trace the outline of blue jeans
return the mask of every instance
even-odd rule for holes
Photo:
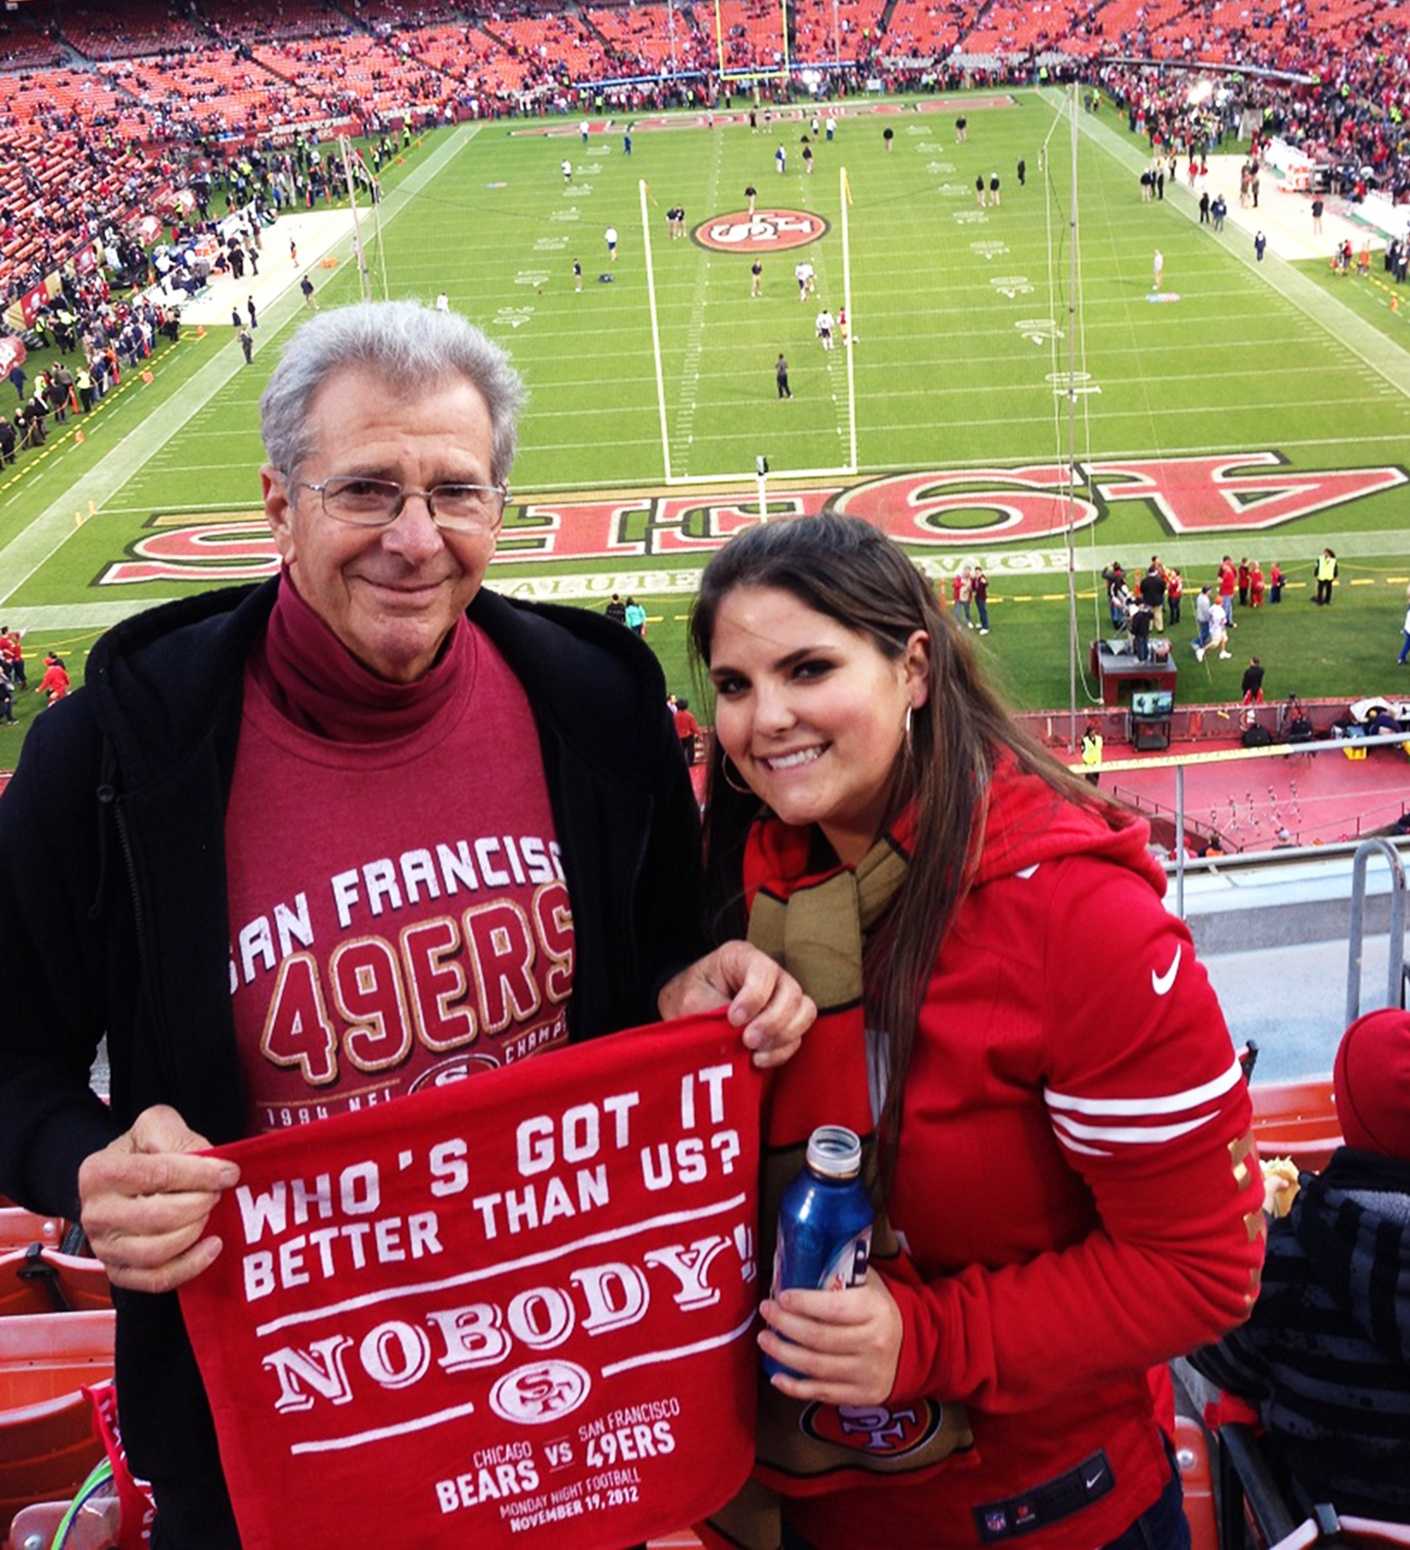
[[[1173,1465],[1171,1477],[1157,1501],[1139,1517],[1120,1535],[1106,1546],[1104,1550],[1190,1550],[1191,1538],[1188,1522],[1183,1512],[1181,1483]]]
[[[1400,664],[1404,664],[1410,657],[1410,630],[1402,630],[1402,646],[1397,660]]]

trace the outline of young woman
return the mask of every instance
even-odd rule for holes
[[[1171,567],[1166,570],[1167,594],[1167,624],[1172,627],[1181,621],[1181,604],[1183,593],[1183,577],[1177,568]]]
[[[1043,1550],[1174,1550],[1188,1543],[1170,1451],[1154,1418],[1147,1370],[1245,1318],[1261,1264],[1261,1184],[1251,1154],[1249,1101],[1217,1003],[1183,924],[1163,907],[1164,876],[1147,852],[1147,826],[1065,771],[1010,718],[979,674],[963,625],[936,609],[931,588],[898,547],[860,520],[827,516],[749,529],[710,560],[692,619],[693,646],[714,685],[716,734],[706,816],[707,869],[718,931],[771,921],[781,959],[809,980],[834,1042],[809,1120],[822,1125],[860,1107],[879,1137],[877,1191],[904,1252],[846,1292],[787,1292],[763,1302],[760,1347],[800,1376],[772,1379],[809,1435],[848,1437],[860,1424],[880,1449],[910,1447],[917,1417],[967,1406],[974,1443],[905,1485],[894,1477],[788,1501],[786,1545],[970,1547],[1016,1539]],[[827,999],[850,953],[862,992],[849,1006]],[[792,1067],[775,1091],[775,1105],[800,1105]]]

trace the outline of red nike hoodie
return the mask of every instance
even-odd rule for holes
[[[1184,925],[1163,907],[1164,875],[1147,852],[1148,826],[1136,818],[1117,830],[1007,762],[994,777],[977,874],[942,945],[917,1023],[890,1211],[925,1284],[891,1284],[903,1321],[903,1345],[889,1409],[898,1427],[876,1420],[860,1435],[885,1448],[905,1434],[905,1403],[924,1395],[968,1405],[979,1462],[914,1485],[849,1491],[790,1503],[789,1520],[818,1550],[865,1545],[969,1547],[1018,1539],[1043,1550],[1093,1550],[1115,1538],[1158,1499],[1172,1472],[1153,1414],[1146,1369],[1242,1323],[1256,1294],[1263,1249],[1260,1175],[1251,1143],[1251,1107],[1221,1011]]]

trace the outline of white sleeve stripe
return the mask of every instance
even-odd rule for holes
[[[1055,1131],[1056,1138],[1066,1147],[1072,1151],[1091,1156],[1108,1157],[1112,1155],[1110,1152],[1097,1148],[1087,1146],[1069,1138],[1059,1131]]]
[[[1202,1085],[1167,1095],[1141,1098],[1106,1099],[1086,1098],[1047,1090],[1044,1095],[1046,1103],[1052,1108],[1071,1109],[1079,1113],[1098,1115],[1140,1116],[1175,1113],[1197,1107],[1228,1092],[1242,1079],[1242,1069],[1236,1057],[1228,1069],[1215,1079]]]
[[[1219,1111],[1215,1110],[1197,1118],[1171,1125],[1146,1127],[1134,1126],[1094,1126],[1081,1124],[1061,1114],[1051,1116],[1060,1137],[1064,1131],[1084,1139],[1149,1144],[1161,1143],[1189,1133],[1214,1119]]]

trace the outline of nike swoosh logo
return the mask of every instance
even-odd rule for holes
[[[1091,1490],[1100,1482],[1103,1477],[1104,1471],[1100,1470],[1089,1479],[1084,1476],[1084,1485],[1087,1490]]]
[[[1159,976],[1152,968],[1151,975],[1152,988],[1156,996],[1162,997],[1168,994],[1173,985],[1180,964],[1182,953],[1182,943],[1177,948],[1175,956],[1165,974]]]

